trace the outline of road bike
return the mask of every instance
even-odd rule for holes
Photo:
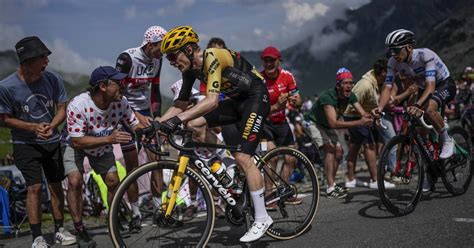
[[[228,149],[234,152],[240,151],[240,146],[232,146],[215,144],[199,143],[192,140],[192,132],[184,129],[179,130],[163,139],[155,136],[159,126],[155,121],[151,127],[137,131],[137,137],[146,136],[143,143],[146,148],[160,156],[169,156],[169,151],[162,152],[162,145],[165,140],[173,147],[181,152],[177,160],[164,159],[142,165],[132,171],[120,184],[111,203],[108,221],[109,233],[114,246],[119,247],[152,247],[179,246],[203,247],[207,245],[211,237],[215,224],[215,207],[211,188],[226,203],[225,218],[230,225],[241,226],[245,225],[248,231],[253,220],[253,208],[249,190],[243,175],[237,174],[231,186],[226,187],[202,160],[193,153],[195,148],[222,149]],[[279,240],[291,239],[297,237],[307,231],[315,218],[319,202],[319,182],[312,163],[304,154],[295,149],[287,147],[280,147],[271,150],[260,156],[255,154],[254,159],[258,167],[272,182],[272,187],[265,190],[264,196],[266,205],[277,203],[278,207],[276,211],[268,212],[274,221],[273,225],[267,230],[267,235]],[[132,234],[130,238],[125,239],[122,235],[120,230],[131,218],[131,213],[126,220],[119,218],[118,214],[123,207],[124,201],[127,197],[127,190],[131,184],[141,177],[149,177],[153,170],[163,170],[163,180],[167,187],[162,199],[162,207],[157,209],[152,216],[142,219],[142,229],[140,233]],[[293,183],[287,182],[280,177],[281,163],[285,155],[294,157],[300,163],[299,169],[304,178]],[[190,199],[195,194],[198,199],[198,205],[192,219],[187,219],[183,211],[191,204]],[[295,197],[304,200],[300,205],[294,205],[286,199]],[[270,161],[275,158],[279,159],[277,170],[272,167]]]
[[[379,160],[378,169],[378,190],[380,198],[384,206],[393,214],[399,216],[406,215],[413,212],[421,197],[424,179],[428,181],[432,187],[440,176],[444,184],[449,193],[456,195],[460,195],[466,192],[471,181],[472,175],[471,155],[470,152],[471,142],[468,135],[462,127],[453,127],[449,132],[453,138],[455,145],[453,156],[444,160],[439,158],[440,148],[440,144],[433,133],[433,126],[429,125],[423,120],[423,111],[420,117],[411,116],[406,113],[403,115],[408,124],[408,129],[405,134],[400,134],[390,139],[384,147]],[[391,181],[397,186],[394,188],[385,188],[384,181],[384,175],[388,172],[392,174]],[[429,130],[430,134],[425,134],[420,127]],[[395,155],[395,159],[389,159],[391,155]],[[394,171],[389,171],[390,167],[394,167]],[[395,162],[395,166],[389,164]]]

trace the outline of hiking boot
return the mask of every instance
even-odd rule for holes
[[[58,232],[55,233],[55,241],[57,244],[61,244],[62,246],[66,246],[71,245],[76,243],[76,237],[62,227],[60,227]]]
[[[130,220],[128,231],[129,229],[129,233],[133,234],[140,233],[142,228],[141,225],[141,218],[138,214],[137,216],[133,216],[131,222]]]
[[[86,229],[82,229],[84,230],[79,231],[77,237],[77,243],[79,248],[94,248],[97,246],[96,241],[93,240],[89,235]]]
[[[267,216],[266,220],[263,222],[254,222],[249,230],[240,238],[240,242],[250,242],[255,241],[261,238],[265,233],[269,227],[273,224],[273,219],[269,216]]]

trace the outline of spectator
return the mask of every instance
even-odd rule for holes
[[[2,124],[6,127],[11,129],[13,144],[13,151],[16,165],[25,179],[27,187],[27,198],[26,203],[28,218],[33,238],[32,247],[47,247],[47,243],[43,237],[41,229],[41,203],[43,172],[46,177],[51,194],[51,201],[55,230],[55,239],[63,245],[70,245],[76,243],[76,238],[63,228],[63,219],[64,197],[61,182],[64,178],[64,168],[60,148],[58,125],[64,122],[67,97],[62,78],[57,74],[45,70],[49,62],[48,56],[52,53],[41,40],[35,36],[22,38],[15,46],[20,65],[17,71],[0,82],[0,111]]]

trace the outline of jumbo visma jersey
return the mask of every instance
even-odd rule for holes
[[[178,96],[177,100],[188,101],[191,89],[196,79],[206,82],[207,86],[206,94],[218,94],[221,92],[233,99],[244,99],[253,94],[266,90],[264,86],[263,78],[253,65],[246,60],[238,53],[227,49],[213,48],[209,48],[204,51],[203,64],[202,70],[189,70],[183,73],[183,85]]]

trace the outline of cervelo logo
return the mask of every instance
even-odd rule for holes
[[[199,168],[201,172],[205,177],[208,181],[226,201],[230,205],[234,206],[236,205],[236,201],[235,200],[227,190],[227,189],[223,187],[220,183],[214,176],[208,168],[204,165],[202,161],[201,161],[197,159],[195,161],[195,165]]]

